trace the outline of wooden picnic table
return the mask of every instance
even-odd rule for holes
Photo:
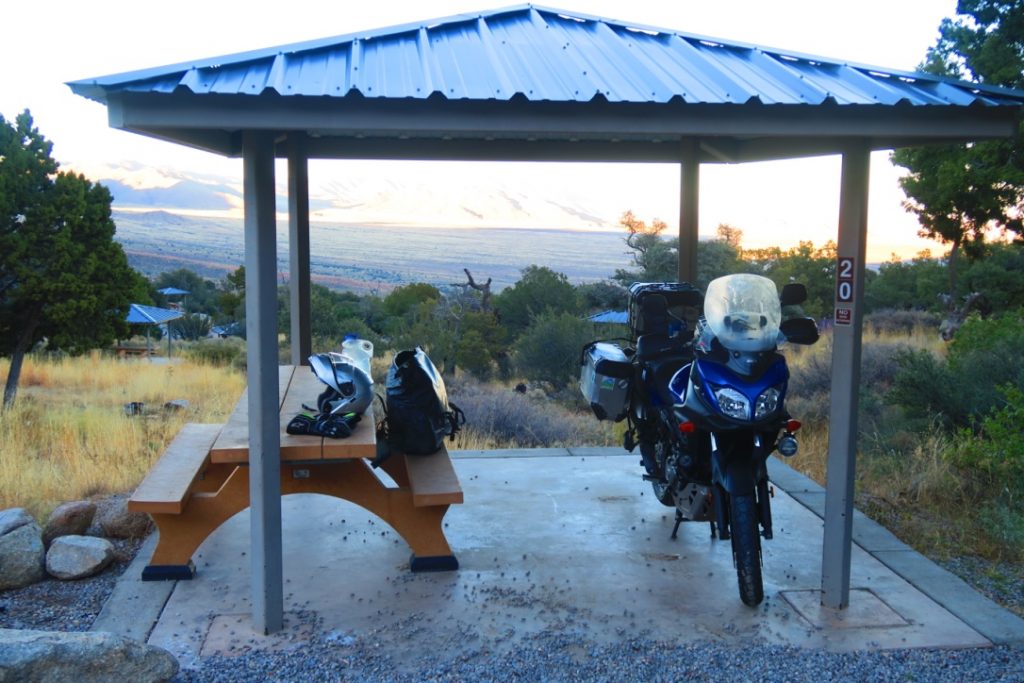
[[[282,366],[280,370],[281,494],[312,493],[331,495],[357,504],[381,518],[406,540],[413,552],[409,567],[414,571],[454,570],[459,566],[443,533],[442,520],[450,505],[463,503],[463,494],[446,449],[424,457],[393,453],[380,466],[390,477],[394,485],[379,478],[370,463],[379,453],[372,405],[348,437],[340,439],[285,433],[285,425],[306,405],[314,406],[324,386],[307,367]],[[143,580],[192,578],[195,571],[191,558],[201,543],[223,522],[249,506],[248,398],[246,389],[225,425],[186,424],[129,500],[130,510],[150,513],[161,534],[149,566],[143,571]]]

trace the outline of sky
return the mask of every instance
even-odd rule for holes
[[[343,0],[176,0],[170,3],[139,0],[37,0],[19,22],[8,7],[0,50],[0,113],[9,120],[28,107],[40,131],[54,143],[53,155],[63,166],[87,173],[104,165],[128,163],[138,168],[224,176],[240,180],[242,162],[109,128],[104,106],[73,94],[64,83],[68,81],[512,5],[501,0],[378,0],[374,2]],[[594,0],[551,0],[540,5],[718,38],[912,72],[936,40],[941,19],[955,15],[955,0]],[[790,246],[803,239],[820,245],[837,235],[840,158],[834,156],[791,161],[701,167],[701,234],[712,235],[721,222],[743,230],[745,247]],[[489,181],[506,186],[564,191],[567,196],[589,198],[612,222],[628,208],[643,220],[664,219],[672,229],[677,225],[679,173],[676,165],[496,164],[381,162],[372,164],[332,161],[311,166],[311,191],[357,174],[388,178],[415,178],[467,186]],[[869,261],[887,260],[893,252],[907,258],[928,247],[939,253],[942,246],[917,238],[917,219],[900,206],[904,198],[897,184],[899,172],[888,160],[887,152],[872,154],[868,243]]]

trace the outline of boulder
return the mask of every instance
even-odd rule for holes
[[[38,582],[44,578],[45,549],[42,540],[42,531],[40,527],[28,512],[22,508],[13,508],[0,512],[0,590],[23,587]]]
[[[114,546],[107,539],[77,535],[69,535],[56,538],[46,553],[46,569],[49,574],[59,579],[70,580],[84,578],[100,572],[108,566],[114,558]]]
[[[53,683],[84,683],[116,681],[149,682],[168,681],[177,674],[179,666],[174,657],[166,650],[105,632],[54,632],[10,629],[0,631],[0,680],[26,682],[45,681]]]
[[[128,496],[123,493],[99,500],[93,526],[98,527],[100,534],[108,538],[131,539],[145,538],[154,527],[148,514],[128,511],[127,504]]]
[[[95,503],[90,501],[76,501],[61,504],[50,515],[43,529],[43,542],[48,548],[55,538],[68,535],[81,535],[86,533],[92,523],[97,507]]]

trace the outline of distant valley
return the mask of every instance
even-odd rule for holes
[[[477,280],[492,278],[496,290],[517,282],[522,269],[530,265],[546,266],[565,275],[574,283],[588,282],[609,278],[617,269],[631,266],[623,232],[505,228],[443,228],[313,223],[311,227],[311,266],[313,281],[335,289],[385,292],[409,282],[426,282],[440,286],[466,281],[462,268],[468,268]],[[243,221],[236,219],[196,217],[159,210],[143,212],[115,211],[116,239],[123,245],[132,266],[150,277],[165,271],[185,267],[211,279],[219,279],[244,262]],[[278,224],[278,267],[281,281],[287,281],[288,261],[287,224]]]

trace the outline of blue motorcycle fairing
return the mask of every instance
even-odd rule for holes
[[[691,384],[700,395],[701,403],[710,408],[715,417],[723,418],[735,425],[756,423],[752,415],[749,421],[743,422],[726,416],[722,411],[714,394],[715,388],[728,387],[737,391],[745,397],[751,407],[755,406],[758,397],[768,388],[780,386],[779,407],[783,406],[790,372],[782,355],[777,355],[762,373],[752,377],[745,377],[736,373],[724,364],[705,359],[698,359],[680,369],[669,382],[669,390],[676,398],[676,403],[693,406],[692,396],[688,402],[687,393]]]

